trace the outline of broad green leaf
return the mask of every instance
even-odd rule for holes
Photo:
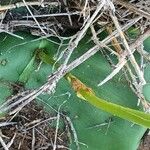
[[[17,81],[24,83],[26,83],[30,76],[30,75],[34,69],[34,67],[35,55],[34,55],[27,66],[25,68],[22,73],[19,77],[19,80]]]
[[[130,122],[124,120],[114,116],[93,106],[87,102],[82,100],[76,96],[76,94],[66,79],[61,79],[57,86],[56,91],[54,95],[40,95],[37,100],[42,103],[45,107],[47,111],[51,113],[55,113],[51,107],[57,110],[62,103],[67,100],[67,101],[60,110],[65,113],[70,118],[77,133],[78,141],[83,143],[86,145],[79,144],[81,150],[87,150],[87,145],[89,150],[100,150],[98,149],[107,150],[136,150],[142,136],[146,129],[138,125],[134,125]],[[94,91],[96,96],[102,99],[106,99],[112,103],[113,103],[134,109],[142,109],[139,107],[137,107],[137,98],[131,90],[127,82],[124,80],[123,73],[118,74],[115,78],[103,86],[97,89],[97,83],[102,80],[112,71],[108,63],[101,53],[99,51],[98,53],[78,67],[70,73],[74,75]],[[0,77],[8,81],[14,82],[18,81],[19,77],[27,65],[31,60],[35,50],[38,48],[41,43],[41,40],[38,40],[34,37],[26,34],[18,33],[18,34],[23,36],[26,40],[19,40],[5,34],[1,34],[0,39],[1,39],[0,50],[2,54],[0,56],[0,60],[6,59],[8,63],[4,66],[0,66]],[[28,89],[35,88],[40,86],[47,81],[47,77],[51,72],[52,66],[43,62],[39,70],[37,71],[33,71],[24,87]],[[79,44],[77,48],[74,52],[70,61],[71,61],[80,56],[91,47],[93,46],[93,43],[88,43],[89,39],[89,36],[86,36]],[[43,52],[49,55],[51,59],[56,53],[59,45],[51,41],[45,40],[45,46],[42,46]],[[70,148],[74,150],[77,148],[72,135],[72,143],[70,143]],[[60,51],[66,48],[63,46]],[[95,126],[97,125],[103,125],[101,126]]]
[[[150,84],[148,82],[147,84],[143,86],[143,95],[145,96],[146,100],[150,101]]]

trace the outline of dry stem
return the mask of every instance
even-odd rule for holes
[[[116,0],[113,2],[121,5],[125,7],[131,11],[132,11],[139,15],[140,16],[142,16],[150,20],[150,14],[149,13],[142,10],[138,8],[132,4],[124,0]]]
[[[42,3],[38,1],[34,1],[30,2],[26,2],[26,4],[23,2],[16,2],[18,3],[8,5],[0,6],[0,11],[4,11],[9,9],[13,9],[21,7],[25,7],[26,5],[31,6],[43,6],[44,7],[46,5],[53,6],[57,6],[60,4],[57,2],[42,2]]]

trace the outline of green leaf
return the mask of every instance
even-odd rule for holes
[[[145,96],[146,100],[150,101],[150,84],[149,83],[143,86],[143,95]]]
[[[19,81],[18,79],[19,82],[26,83],[34,69],[36,69],[34,67],[35,55],[34,55],[23,71],[21,75],[19,77]]]
[[[138,146],[140,140],[146,130],[147,129],[137,125],[132,126],[132,123],[114,116],[93,106],[85,101],[81,100],[76,94],[66,79],[61,79],[57,86],[55,94],[51,95],[46,94],[38,96],[38,102],[42,102],[48,112],[55,113],[53,109],[57,110],[62,103],[67,100],[67,101],[60,110],[70,118],[75,129],[78,137],[78,141],[83,143],[86,145],[79,144],[81,150],[87,150],[87,145],[89,150],[100,150],[98,149],[107,150],[136,150]],[[95,96],[103,98],[101,99],[106,99],[113,103],[134,109],[140,109],[140,107],[137,107],[137,98],[131,90],[127,83],[123,77],[123,73],[118,74],[115,78],[103,86],[97,89],[97,83],[105,78],[112,70],[108,63],[101,53],[98,53],[79,66],[71,72],[74,75],[95,91]],[[41,41],[30,35],[19,33],[26,39],[18,41],[18,39],[12,38],[12,36],[1,34],[0,39],[1,39],[0,50],[1,54],[0,56],[0,60],[6,59],[8,63],[4,66],[0,66],[0,77],[8,81],[16,82],[19,78],[19,76],[30,62],[34,53],[35,49],[39,48]],[[46,82],[47,76],[51,73],[52,65],[45,63],[43,63],[38,71],[33,71],[29,78],[25,84],[25,88],[28,89],[37,88]],[[75,50],[72,56],[70,61],[74,60],[80,56],[93,46],[93,44],[88,42],[90,38],[89,36],[86,36]],[[49,55],[50,59],[56,54],[59,45],[51,41],[45,40],[46,45],[42,46],[45,53]],[[72,141],[70,144],[70,148],[74,150],[77,148],[72,137]],[[110,117],[112,121],[109,122]],[[61,50],[64,50],[63,46]],[[107,125],[102,125],[105,123]]]
[[[90,103],[96,107],[98,107],[98,108],[110,113],[114,115],[132,122],[143,126],[149,128],[150,128],[150,115],[143,112],[134,110],[129,108],[123,107],[119,105],[109,102],[108,102],[97,97],[93,94],[90,94],[83,90],[80,91],[80,92],[85,99]]]
[[[132,37],[132,39],[136,39],[140,34],[140,29],[136,27],[131,27],[127,30],[127,34],[131,40]]]

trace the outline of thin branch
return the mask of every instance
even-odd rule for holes
[[[57,146],[57,141],[58,131],[60,118],[60,112],[59,114],[60,107],[59,107],[57,115],[56,127],[55,132],[54,141],[53,146],[53,150],[56,150]]]
[[[103,0],[102,3],[100,1],[99,3],[96,10],[95,11],[91,17],[92,18],[89,18],[87,22],[83,28],[79,33],[74,41],[71,41],[67,49],[65,50],[64,55],[64,61],[63,65],[61,65],[60,69],[63,70],[64,70],[64,69],[66,66],[68,62],[73,51],[77,46],[78,44],[85,34],[87,30],[90,26],[97,15],[103,7],[104,7],[105,3]]]
[[[71,12],[67,13],[59,13],[49,14],[35,15],[34,16],[35,18],[39,18],[50,17],[65,16],[67,16],[70,15],[68,16],[74,15],[78,15],[82,13],[80,12]],[[32,14],[31,16],[22,16],[22,18],[33,18]]]
[[[11,140],[7,145],[8,148],[10,148],[12,144],[13,144],[17,134],[15,133]]]
[[[35,128],[33,128],[32,131],[32,137],[31,150],[35,150]]]
[[[126,51],[124,51],[122,55],[121,53],[121,58],[122,58],[118,64],[115,66],[118,67],[114,70],[113,71],[113,72],[106,77],[103,81],[98,84],[98,86],[100,86],[107,82],[108,81],[119,72],[126,63],[128,61],[125,59],[128,55],[128,52]],[[132,53],[134,53],[135,49],[136,48],[142,44],[144,40],[148,38],[150,34],[150,29],[148,30],[144,33],[145,34],[140,35],[138,39],[132,44],[130,46],[131,51],[132,49]]]
[[[66,118],[66,119],[70,127],[74,137],[74,141],[76,145],[77,149],[78,150],[80,150],[78,138],[76,131],[71,120],[67,115]]]
[[[12,36],[23,40],[24,38],[23,37],[18,35],[5,30],[1,29],[0,28],[0,33],[3,32],[8,34]]]
[[[28,6],[42,6],[43,8],[44,5],[55,6],[57,7],[59,4],[58,2],[42,2],[42,3],[38,1],[34,1],[30,2],[26,2],[26,4],[25,6],[24,2],[18,2],[14,4],[0,6],[0,11],[4,11],[9,9],[13,9],[21,7],[25,7],[27,5]]]
[[[141,48],[137,48],[138,53],[142,56],[144,57],[144,59],[148,60],[150,63],[150,53],[146,51],[142,48],[141,50]]]
[[[134,12],[140,16],[142,16],[150,20],[150,14],[149,13],[138,8],[131,3],[128,2],[124,0],[114,0],[114,3],[121,5],[125,7]]]
[[[17,122],[0,122],[0,128],[3,127],[13,125],[17,124]]]
[[[130,48],[124,35],[123,31],[122,31],[117,18],[114,14],[110,13],[110,15],[118,31],[122,41],[126,50],[128,51],[131,63],[133,66],[140,80],[142,87],[145,83],[146,85],[146,82],[144,78],[143,74],[140,69],[139,65],[138,65],[132,52]]]
[[[128,23],[121,28],[122,31],[126,31],[128,29],[142,18],[140,17],[142,16],[138,17],[134,19],[133,19]],[[113,38],[119,36],[119,34],[117,30],[115,30],[112,34],[106,37],[103,41],[103,42],[108,41],[110,42],[112,39]]]
[[[28,128],[26,128],[26,131],[33,129],[33,128],[36,129],[35,127],[36,127],[44,123],[55,120],[58,118],[56,117],[51,117],[49,118],[48,118],[44,120],[39,122],[32,126]],[[42,119],[37,119],[40,120]],[[30,125],[26,126],[27,127]]]
[[[7,146],[1,136],[0,134],[0,142],[4,149],[5,150],[9,150]]]
[[[59,126],[60,118],[60,110],[62,106],[67,102],[65,100],[59,107],[57,113],[57,119],[56,123],[55,136],[53,146],[53,150],[56,150],[57,146],[57,139]]]
[[[32,12],[27,4],[25,0],[22,0],[25,6],[29,12],[36,23],[41,31],[46,35],[46,33],[40,25],[36,18],[34,16]]]

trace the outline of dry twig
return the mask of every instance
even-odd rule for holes
[[[0,11],[4,11],[9,9],[13,9],[21,7],[25,7],[26,5],[29,6],[40,6],[44,7],[46,5],[52,6],[56,6],[56,7],[60,4],[57,2],[42,2],[42,3],[38,1],[33,1],[31,2],[26,2],[26,4],[23,2],[16,2],[18,3],[8,5],[0,6]]]
[[[125,7],[131,11],[132,11],[139,15],[140,16],[142,16],[150,20],[150,14],[149,13],[142,10],[138,8],[132,4],[124,0],[116,0],[113,2],[121,5]]]

